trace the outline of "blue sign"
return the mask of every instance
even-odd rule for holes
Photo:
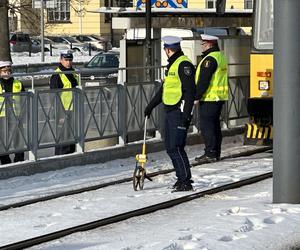
[[[151,6],[154,8],[187,8],[188,3],[186,2],[189,0],[151,0]],[[137,8],[141,7],[144,8],[147,0],[137,0],[136,6]]]

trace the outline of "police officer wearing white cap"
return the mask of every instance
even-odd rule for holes
[[[0,61],[0,95],[1,93],[0,100],[0,120],[1,138],[4,139],[7,135],[5,137],[4,133],[6,133],[5,124],[8,124],[8,129],[15,128],[16,124],[15,118],[19,117],[18,116],[17,108],[20,108],[20,96],[14,94],[11,98],[13,102],[13,105],[6,105],[5,97],[1,94],[8,93],[18,93],[25,90],[23,84],[18,80],[11,76],[12,72],[12,65],[11,61]],[[20,146],[20,142],[21,136],[19,132],[21,125],[19,125],[18,130],[15,131],[13,139],[13,145],[16,147]],[[14,162],[24,161],[24,152],[14,153]],[[11,160],[8,154],[6,155],[1,155],[0,160],[2,165],[11,163]],[[1,142],[0,147],[1,151],[4,150]],[[10,119],[13,117],[15,119]]]
[[[228,98],[228,67],[226,58],[220,51],[218,44],[218,37],[205,34],[201,35],[202,43],[202,50],[203,56],[197,68],[195,78],[197,89],[195,104],[199,103],[200,130],[204,139],[205,147],[205,152],[202,156],[196,157],[196,161],[214,162],[220,160],[222,138],[220,122],[220,117],[223,105]]]
[[[75,88],[79,83],[79,79],[77,73],[70,73],[64,74],[63,71],[74,71],[73,64],[73,50],[63,50],[60,54],[60,61],[58,67],[55,72],[61,74],[53,74],[50,79],[50,89],[66,89]],[[74,120],[73,111],[73,99],[72,92],[66,91],[61,93],[61,102],[64,112],[59,112],[60,118],[58,121],[58,125],[63,131],[63,138],[60,138],[61,141],[65,140],[72,139],[71,129],[69,124],[75,124],[71,122]],[[57,146],[55,148],[55,154],[58,155],[65,154],[69,154],[75,152],[75,144],[69,144],[71,145]]]
[[[150,117],[152,111],[158,104],[163,103],[165,112],[165,146],[168,154],[171,159],[176,172],[177,180],[173,187],[175,191],[188,191],[193,190],[191,176],[190,166],[188,158],[184,148],[186,144],[187,131],[192,117],[192,111],[195,94],[195,79],[194,81],[195,70],[193,65],[188,57],[184,55],[181,49],[180,43],[182,39],[180,37],[172,36],[167,36],[162,39],[164,43],[164,50],[168,58],[168,63],[163,84],[154,97],[146,107],[144,112],[145,116]]]

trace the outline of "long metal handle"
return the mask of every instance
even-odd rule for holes
[[[143,142],[145,145],[146,137],[147,125],[147,121],[148,117],[146,115],[144,123],[144,135]]]
[[[145,154],[146,150],[146,137],[147,125],[147,121],[148,117],[146,115],[144,123],[144,136],[143,141],[142,154]]]

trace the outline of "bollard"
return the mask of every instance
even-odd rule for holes
[[[52,44],[50,42],[50,56],[54,55],[52,53]]]
[[[31,57],[32,44],[33,43],[29,42],[29,57]]]

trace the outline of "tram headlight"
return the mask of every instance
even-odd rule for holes
[[[264,81],[259,81],[259,86],[258,86],[260,91],[263,91],[270,90],[270,81],[266,80],[262,80]]]

